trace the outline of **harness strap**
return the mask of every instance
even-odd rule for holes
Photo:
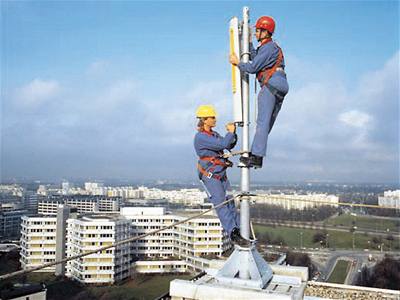
[[[213,165],[217,165],[226,166],[226,163],[223,161],[214,156],[203,156],[205,157],[201,157],[198,159],[211,162]]]
[[[227,178],[225,173],[223,176],[215,174],[211,172],[207,171],[198,163],[197,166],[200,173],[204,176],[208,178],[214,178],[218,180],[225,180]]]
[[[258,72],[257,77],[258,81],[263,85],[266,85],[273,74],[277,71],[278,67],[280,68],[281,64],[283,60],[283,53],[282,49],[278,46],[277,46],[279,50],[278,57],[275,63],[272,67],[268,68],[264,68],[264,69]]]

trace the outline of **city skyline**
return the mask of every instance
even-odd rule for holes
[[[264,14],[273,15],[277,22],[276,39],[285,52],[290,91],[271,135],[265,166],[262,170],[251,171],[252,182],[285,181],[383,182],[399,183],[399,3],[395,1],[359,2],[272,2],[267,4],[260,2],[100,2],[20,2],[2,1],[1,6],[2,22],[1,121],[1,182],[16,178],[55,181],[65,178],[148,180],[163,179],[196,181],[193,141],[196,122],[193,111],[203,102],[216,104],[219,115],[217,130],[221,133],[232,112],[228,55],[229,50],[227,29],[230,16],[240,16],[243,5],[250,6],[251,23]],[[236,167],[228,171],[232,181],[237,181],[240,173]],[[254,110],[254,83],[251,79],[251,106]]]

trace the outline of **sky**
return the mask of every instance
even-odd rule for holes
[[[1,181],[25,179],[40,180],[107,179],[196,181],[196,157],[193,146],[193,138],[196,131],[195,109],[201,104],[214,104],[218,111],[217,131],[224,135],[225,125],[232,117],[231,69],[228,62],[229,46],[228,25],[232,16],[241,18],[243,6],[249,6],[252,26],[261,15],[272,15],[277,23],[274,38],[284,51],[290,89],[270,136],[263,169],[251,171],[251,180],[259,182],[286,182],[299,181],[399,183],[399,1],[393,1],[142,1],[1,1]],[[255,110],[254,76],[251,76],[251,126],[254,131]],[[228,171],[232,182],[240,180],[240,169],[234,167]]]

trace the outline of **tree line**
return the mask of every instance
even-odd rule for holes
[[[356,285],[370,287],[387,289],[398,290],[400,289],[400,259],[395,259],[387,255],[379,262],[372,268],[363,267],[356,281]]]

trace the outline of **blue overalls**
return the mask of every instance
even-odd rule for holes
[[[282,62],[277,71],[273,73],[266,86],[263,82],[260,82],[261,89],[258,95],[258,109],[256,125],[256,130],[251,149],[252,154],[262,157],[266,155],[268,135],[271,130],[280,109],[284,97],[288,92],[289,88],[284,70],[285,66],[284,59],[282,59]],[[275,42],[271,41],[255,49],[251,43],[250,48],[250,62],[246,63],[241,62],[238,66],[241,71],[246,73],[255,74],[274,66],[278,58],[280,49]]]
[[[226,166],[211,163],[210,160],[205,160],[205,158],[210,158],[215,157],[221,162],[227,161],[224,159],[219,157],[223,152],[224,149],[230,150],[234,147],[237,141],[236,134],[228,132],[224,137],[220,136],[217,132],[213,131],[209,132],[203,131],[196,134],[194,140],[194,147],[199,158],[198,165],[208,174],[203,174],[198,170],[199,177],[204,186],[210,202],[215,206],[216,206],[229,198],[225,193],[230,186],[226,174]],[[216,210],[221,223],[224,230],[230,235],[232,230],[236,227],[240,228],[240,219],[235,207],[234,201],[231,201]]]

